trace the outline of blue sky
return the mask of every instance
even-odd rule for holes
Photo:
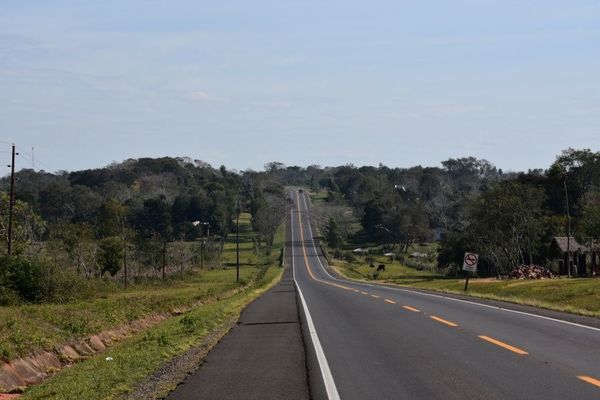
[[[135,156],[186,156],[235,169],[261,169],[266,162],[279,161],[289,165],[383,165],[391,166],[436,165],[447,158],[471,155],[487,159],[507,171],[550,166],[558,153],[567,147],[600,149],[600,1],[509,0],[391,1],[290,1],[282,0],[224,1],[101,1],[3,0],[0,9],[0,144],[15,141],[25,157],[18,161],[27,167],[30,147],[35,146],[36,166],[51,170],[92,168]]]

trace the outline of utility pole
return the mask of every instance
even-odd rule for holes
[[[240,269],[240,262],[239,255],[240,257],[239,246],[240,243],[239,238],[239,218],[241,210],[240,209],[240,204],[239,197],[238,195],[237,208],[236,230],[236,283],[239,283]]]
[[[162,264],[162,281],[166,280],[165,279],[165,275],[166,257],[166,250],[167,252],[166,246],[167,244],[166,239],[163,239],[163,245]]]
[[[571,229],[571,225],[569,205],[569,201],[566,180],[566,174],[565,172],[563,183],[564,183],[564,187],[566,203],[567,225],[567,267],[568,277],[571,278],[571,258],[570,247]]]
[[[16,153],[16,149],[14,144],[12,144],[12,159],[10,167],[11,167],[10,189],[9,206],[9,213],[8,236],[8,256],[11,256],[12,252],[12,247],[13,225],[13,209],[15,197],[15,179],[14,175],[15,169],[15,156],[19,154]]]
[[[124,275],[124,288],[127,289],[128,285],[127,256],[127,244],[125,235],[123,235],[123,255]]]

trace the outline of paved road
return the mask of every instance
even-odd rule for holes
[[[317,398],[326,393],[330,399],[487,399],[600,399],[600,329],[545,318],[429,294],[352,282],[334,277],[314,245],[304,194],[293,191],[291,195],[294,204],[291,212],[292,254],[295,281],[307,310],[305,324],[305,340],[311,352],[308,356],[313,395]]]
[[[308,384],[306,375],[305,354],[300,327],[296,295],[290,269],[286,267],[281,282],[247,307],[243,312],[238,323],[210,353],[198,370],[192,374],[174,391],[169,395],[167,399],[180,400],[215,399],[266,400],[271,399],[308,400]]]

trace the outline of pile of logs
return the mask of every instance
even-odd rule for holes
[[[553,274],[546,268],[542,266],[536,265],[520,265],[509,273],[510,278],[517,279],[549,279],[553,278]]]

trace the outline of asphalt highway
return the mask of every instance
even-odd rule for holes
[[[293,204],[290,217],[291,244],[288,249],[305,325],[305,342],[308,352],[309,375],[314,398],[345,399],[573,399],[600,399],[600,328],[438,295],[349,281],[336,275],[328,266],[314,242],[305,194],[294,190],[290,194]]]

